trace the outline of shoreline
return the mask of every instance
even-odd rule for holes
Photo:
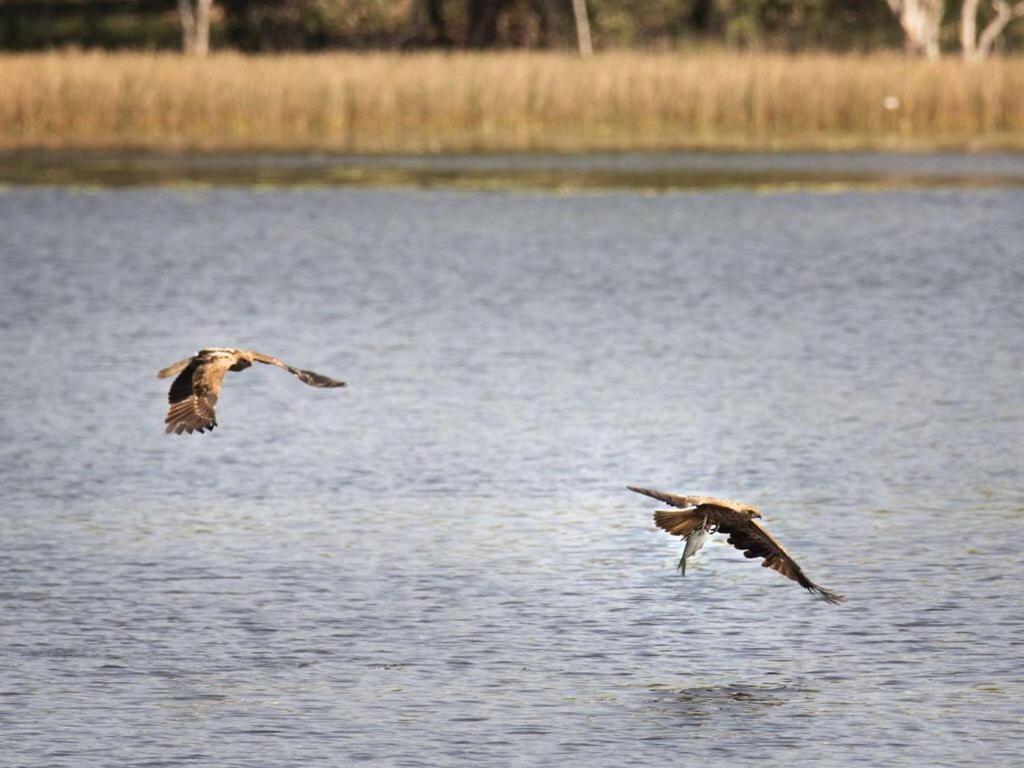
[[[658,192],[723,189],[902,189],[948,187],[1024,187],[1024,153],[894,152],[614,152],[583,154],[527,153],[450,154],[446,155],[305,153],[181,152],[98,150],[42,150],[0,151],[0,183],[7,185],[117,187],[160,186],[323,187],[397,187],[484,190],[594,191],[623,190]]]

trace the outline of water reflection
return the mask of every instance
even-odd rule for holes
[[[702,721],[724,715],[739,718],[756,717],[762,708],[782,706],[795,699],[804,700],[815,691],[800,687],[765,686],[734,683],[721,686],[697,686],[692,688],[674,689],[652,686],[653,698],[652,709],[660,715],[667,715],[698,724]]]

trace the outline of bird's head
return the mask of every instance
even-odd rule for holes
[[[758,508],[754,506],[748,505],[744,505],[743,511],[747,513],[751,519],[760,519],[762,516]]]

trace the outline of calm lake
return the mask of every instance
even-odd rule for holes
[[[6,186],[0,192],[0,338],[3,350],[0,459],[0,766],[573,765],[1001,766],[1018,763],[1024,731],[1024,577],[1019,540],[1024,504],[1024,188],[1015,183],[864,190],[501,192],[388,188]],[[760,504],[768,526],[815,581],[848,596],[834,607],[713,540],[681,578],[674,568],[682,544],[652,525],[657,502],[626,491],[627,482]],[[250,347],[349,382],[348,390],[313,390],[271,366],[227,375],[213,434],[164,435],[167,387],[155,371],[207,345]]]

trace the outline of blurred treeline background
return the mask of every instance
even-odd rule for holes
[[[572,49],[579,45],[576,15],[583,9],[595,49],[670,49],[703,44],[790,50],[870,51],[906,47],[926,52],[937,44],[944,50],[977,49],[979,40],[994,52],[1024,50],[1024,23],[1012,23],[1024,14],[1024,3],[1001,0],[849,0],[461,0],[19,0],[17,0],[0,0],[0,46],[10,50],[32,50],[73,45],[91,48],[174,49],[182,45],[182,18],[207,15],[210,46],[250,52],[311,51],[327,49],[507,48]]]

